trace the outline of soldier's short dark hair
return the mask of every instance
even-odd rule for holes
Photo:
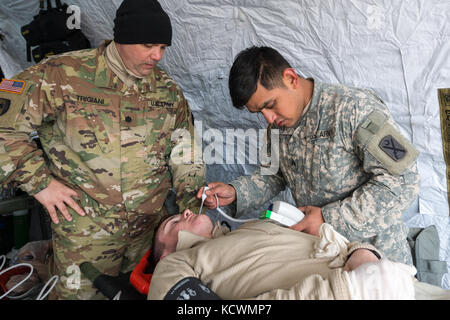
[[[148,255],[147,261],[148,265],[146,271],[145,269],[145,273],[153,273],[154,270],[161,257],[162,253],[164,249],[164,243],[163,243],[157,239],[157,233],[159,229],[163,223],[165,221],[171,217],[172,217],[176,214],[169,214],[161,219],[158,224],[154,230],[149,257]]]
[[[282,80],[283,71],[287,68],[292,68],[286,60],[277,50],[269,47],[261,47],[253,46],[242,51],[237,55],[230,71],[229,78],[229,90],[234,108],[242,109],[256,91],[258,82],[268,90],[278,87],[284,87]]]

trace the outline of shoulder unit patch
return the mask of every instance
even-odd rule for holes
[[[380,141],[379,146],[385,153],[395,161],[398,161],[402,159],[406,156],[407,152],[407,150],[391,135],[387,135]]]
[[[357,129],[356,138],[358,144],[380,162],[381,165],[388,170],[391,174],[396,175],[402,174],[417,158],[419,153],[415,147],[404,137],[396,126],[387,119],[389,118],[379,111],[374,111],[369,115]]]
[[[0,116],[1,116],[6,113],[9,109],[11,101],[9,99],[1,98],[0,99]]]

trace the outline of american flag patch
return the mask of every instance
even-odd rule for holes
[[[23,90],[25,87],[25,82],[20,80],[14,80],[2,79],[2,80],[0,83],[0,91],[13,92],[11,93],[21,94]]]

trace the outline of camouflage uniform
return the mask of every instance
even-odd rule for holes
[[[309,106],[294,126],[290,128],[274,128],[279,129],[280,166],[277,175],[262,175],[259,168],[252,176],[242,176],[231,182],[237,193],[237,214],[247,209],[256,209],[275,196],[287,186],[291,189],[297,206],[314,206],[321,207],[324,220],[351,241],[369,242],[382,251],[391,260],[411,264],[412,260],[410,250],[407,243],[407,227],[402,220],[402,213],[407,209],[418,194],[419,178],[415,161],[419,152],[399,133],[385,104],[372,91],[337,85],[324,84],[315,82],[313,95]],[[389,137],[395,138],[394,147],[383,145]],[[394,151],[391,158],[388,153]]]
[[[14,77],[26,82],[24,90],[21,94],[0,91],[0,98],[10,101],[10,108],[0,119],[0,181],[4,184],[16,184],[32,196],[47,187],[50,181],[55,178],[77,192],[80,199],[79,204],[88,215],[81,217],[68,207],[73,219],[70,223],[63,218],[58,225],[52,224],[54,245],[55,272],[62,277],[54,291],[59,298],[100,298],[85,278],[81,277],[81,290],[75,290],[77,267],[82,261],[91,261],[100,271],[113,275],[131,270],[149,247],[154,227],[166,213],[163,205],[170,189],[175,188],[179,210],[189,208],[198,213],[200,203],[195,197],[196,192],[204,183],[205,168],[202,161],[193,161],[193,148],[187,149],[193,141],[194,131],[191,113],[188,104],[179,88],[169,76],[156,66],[149,76],[136,80],[133,86],[127,87],[107,66],[104,54],[106,43],[96,49],[83,50],[51,57]],[[38,133],[44,150],[44,155],[29,138],[29,134],[35,129]],[[177,128],[185,130],[174,141],[172,134]],[[184,157],[184,162],[174,156]]]

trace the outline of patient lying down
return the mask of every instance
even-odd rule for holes
[[[196,278],[201,282],[200,287],[206,292],[211,291],[222,299],[414,299],[418,296],[414,276],[417,271],[414,267],[390,261],[382,257],[382,253],[370,244],[350,242],[326,223],[321,226],[318,237],[286,228],[269,220],[256,220],[245,223],[237,229],[230,232],[228,228],[213,224],[208,216],[194,214],[188,209],[181,214],[170,216],[162,222],[156,232],[152,250],[152,259],[157,263],[150,286],[148,299],[194,299],[196,294],[194,290],[182,290],[186,279]],[[438,299],[450,299],[449,292],[434,286],[425,285],[428,292]]]

